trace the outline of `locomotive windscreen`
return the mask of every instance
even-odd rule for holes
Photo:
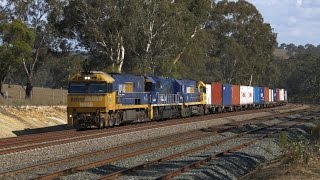
[[[108,83],[70,83],[69,86],[68,93],[75,93],[94,94],[107,93],[111,93],[112,91],[112,84]]]

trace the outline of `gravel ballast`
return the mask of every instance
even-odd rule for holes
[[[193,130],[200,129],[212,126],[219,125],[236,121],[241,121],[271,115],[271,113],[267,112],[263,112],[259,113],[249,114],[237,116],[233,116],[226,118],[221,118],[199,122],[190,123],[181,125],[173,125],[173,126],[157,128],[121,134],[98,138],[75,142],[58,145],[36,149],[26,151],[2,155],[0,155],[0,173],[29,166],[33,164],[43,163],[46,162],[65,158],[70,156],[97,151],[116,146],[129,143],[162,136],[179,133],[186,132]]]
[[[65,158],[70,156],[97,151],[124,144],[172,134],[187,132],[193,130],[206,128],[212,126],[239,121],[240,121],[267,116],[273,114],[272,112],[262,112],[258,113],[237,116],[233,116],[226,118],[219,118],[217,119],[172,126],[127,133],[123,134],[115,135],[70,143],[26,151],[4,155],[0,155],[0,172],[4,172],[25,167],[32,165]],[[228,134],[224,134],[222,135],[212,136],[196,141],[184,146],[169,148],[158,152],[154,152],[131,158],[124,161],[113,163],[107,166],[107,170],[117,170],[117,169],[139,164],[145,162],[146,160],[159,159],[156,157],[164,157],[177,152],[211,141],[215,141],[220,138],[224,138],[228,136]],[[64,178],[69,179],[87,178],[94,179],[102,173],[105,174],[106,170],[102,168],[97,168],[91,171],[83,172],[64,177]],[[275,119],[272,121],[280,121],[279,119]],[[231,142],[234,144],[240,143],[238,142]],[[145,177],[152,178],[152,176],[147,176]],[[140,178],[143,177],[139,175]]]

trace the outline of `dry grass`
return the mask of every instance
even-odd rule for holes
[[[23,88],[21,86],[17,85],[10,85],[9,87],[5,84],[3,87],[3,92],[8,92],[9,97],[8,99],[0,98],[0,105],[11,105],[15,106],[28,105],[66,105],[67,97],[67,90],[59,89],[42,88],[36,87],[33,88],[33,99],[31,100],[26,100],[25,97],[25,92]]]

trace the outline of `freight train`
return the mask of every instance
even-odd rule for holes
[[[143,122],[166,119],[189,117],[195,115],[202,115],[224,111],[232,111],[273,106],[287,102],[287,91],[279,88],[257,87],[224,84],[215,82],[210,84],[206,84],[201,81],[197,81],[186,79],[176,79],[167,77],[151,76],[141,76],[126,74],[105,73],[98,71],[91,71],[77,74],[70,78],[69,82],[67,108],[68,124],[79,129],[85,129],[94,126],[101,128],[116,126],[124,123],[137,122]]]

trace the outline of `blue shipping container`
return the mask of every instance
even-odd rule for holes
[[[225,106],[231,106],[232,104],[232,85],[228,84],[223,84],[222,100],[222,105]]]
[[[259,89],[260,93],[260,102],[261,104],[265,103],[265,98],[264,91],[264,87],[260,87],[260,91]]]
[[[262,103],[261,94],[261,87],[256,87],[252,88],[254,89],[253,95],[254,93],[253,97],[253,100],[254,104],[261,104]]]
[[[274,97],[273,102],[278,102],[277,91],[277,89],[275,87],[273,90],[273,99]]]

